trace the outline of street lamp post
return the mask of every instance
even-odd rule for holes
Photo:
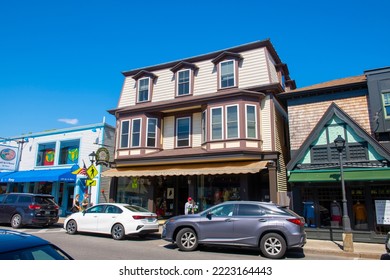
[[[346,194],[345,187],[344,175],[343,164],[343,155],[342,155],[345,148],[345,139],[342,138],[340,134],[334,141],[335,146],[339,154],[340,176],[342,191],[342,196],[343,214],[342,218],[343,232],[343,249],[344,251],[353,252],[353,238],[350,220],[348,213]]]

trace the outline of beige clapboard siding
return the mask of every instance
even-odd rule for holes
[[[201,113],[194,113],[192,117],[192,122],[193,126],[192,133],[192,147],[200,147],[201,145]]]
[[[123,86],[118,105],[118,108],[122,108],[127,106],[131,106],[135,104],[135,91],[136,81],[130,77],[126,77],[124,81],[124,82]]]
[[[239,87],[242,88],[252,87],[257,85],[268,84],[269,80],[268,70],[266,62],[266,57],[264,49],[257,49],[249,51],[242,53],[243,59],[241,63],[241,67],[239,69]]]
[[[153,72],[157,77],[153,86],[152,100],[150,101],[155,102],[156,102],[168,100],[173,100],[175,97],[175,88],[174,73],[168,69]]]
[[[268,69],[270,78],[270,83],[277,83],[279,82],[278,75],[276,70],[275,63],[273,59],[269,53],[267,52],[268,65]]]
[[[174,130],[175,126],[174,122],[175,120],[173,116],[169,116],[164,118],[163,141],[163,149],[173,149],[174,147],[174,138],[175,140],[174,134],[175,136]]]
[[[207,61],[197,62],[196,64],[198,68],[196,72],[196,76],[194,78],[194,93],[193,91],[194,96],[195,96],[212,93],[217,91],[217,73],[215,65],[210,61],[212,60],[205,60]]]
[[[271,97],[267,96],[262,100],[261,104],[260,129],[260,135],[262,136],[263,144],[263,150],[266,151],[271,151],[272,149],[271,123],[271,103],[270,98]]]

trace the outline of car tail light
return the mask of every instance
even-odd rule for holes
[[[145,216],[139,215],[135,215],[132,217],[136,220],[143,219],[149,219],[147,218],[151,219],[158,218],[155,216]]]
[[[304,221],[301,220],[303,219],[297,218],[293,218],[291,219],[287,219],[287,221],[288,221],[295,224],[299,226],[304,226]]]
[[[34,204],[30,204],[29,207],[29,209],[33,210],[37,210],[41,209],[41,206],[39,205]]]

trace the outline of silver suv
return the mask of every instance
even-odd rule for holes
[[[263,255],[269,258],[282,258],[285,254],[286,250],[295,247],[303,247],[306,242],[306,234],[304,228],[304,219],[292,211],[284,207],[272,203],[249,201],[229,201],[214,206],[209,209],[197,214],[178,216],[168,219],[163,227],[162,238],[167,241],[176,243],[180,250],[185,251],[192,251],[196,249],[199,244],[226,245],[253,247],[259,248]]]
[[[39,225],[43,226],[47,225],[51,225],[58,222],[59,216],[59,206],[53,201],[53,196],[45,194],[21,193],[7,193],[0,195],[0,223],[10,223],[13,228],[19,228],[25,225]]]

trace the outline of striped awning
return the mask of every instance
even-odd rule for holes
[[[205,175],[228,174],[238,174],[257,173],[266,167],[268,161],[239,161],[237,162],[229,162],[205,163],[183,164],[148,166],[142,166],[127,168],[116,168],[108,170],[102,173],[102,177],[131,177],[154,176],[164,176],[195,175]]]

